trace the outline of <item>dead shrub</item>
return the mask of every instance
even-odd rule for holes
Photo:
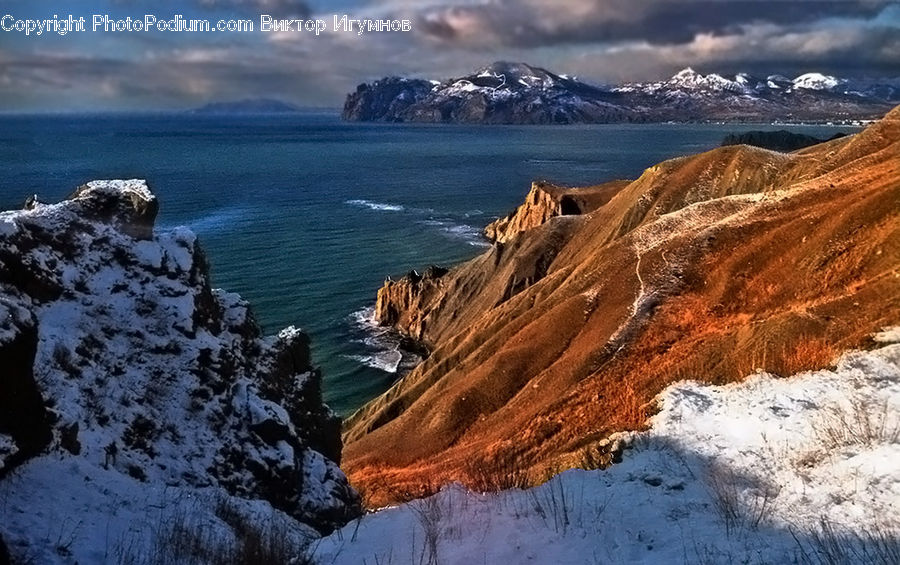
[[[779,491],[778,488],[756,478],[740,475],[730,468],[712,466],[707,470],[705,482],[715,507],[721,518],[728,536],[743,531],[757,529],[769,520],[773,507],[773,502]]]
[[[829,451],[846,447],[859,446],[871,447],[876,445],[897,443],[900,438],[900,420],[886,401],[875,404],[858,397],[849,398],[847,406],[833,405],[825,408],[814,430],[818,445],[822,448]]]
[[[799,548],[800,562],[805,565],[854,565],[863,563],[873,565],[894,565],[900,562],[900,525],[886,519],[860,533],[840,531],[835,525],[823,517],[816,526],[798,530],[791,529],[791,533]]]

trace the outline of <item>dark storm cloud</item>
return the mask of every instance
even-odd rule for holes
[[[653,44],[687,43],[700,33],[728,34],[743,25],[768,22],[784,26],[810,23],[827,18],[872,18],[893,1],[873,0],[823,1],[815,0],[789,2],[782,0],[616,0],[498,0],[486,3],[462,5],[450,3],[425,9],[420,12],[418,22],[420,32],[433,39],[455,45],[476,47],[499,46],[529,48],[588,43],[630,41],[643,41]]]
[[[460,76],[495,60],[523,61],[599,83],[660,79],[688,65],[704,72],[803,73],[813,71],[840,75],[900,77],[900,3],[870,2],[679,0],[673,2],[628,0],[368,0],[356,6],[348,0],[338,9],[359,17],[413,19],[414,33],[324,34],[318,37],[295,33],[198,34],[186,33],[100,33],[38,38],[3,34],[0,46],[0,109],[99,109],[186,108],[210,101],[257,97],[279,98],[300,104],[338,106],[346,93],[362,82],[390,75],[442,78]],[[72,10],[88,13],[110,10],[116,15],[187,13],[188,17],[256,19],[261,12],[278,17],[309,17],[311,5],[299,0],[193,0],[188,4],[165,0],[84,0],[72,3]],[[29,5],[38,16],[56,7],[50,0],[35,0]],[[326,18],[332,7],[319,0],[312,14]]]
[[[667,76],[689,65],[702,73],[715,72],[725,75],[746,72],[763,76],[779,72],[790,77],[813,71],[847,77],[865,78],[882,77],[890,79],[900,77],[900,34],[897,27],[874,21],[850,23],[842,20],[823,25],[802,25],[789,28],[769,23],[746,25],[730,33],[701,33],[688,43],[653,45],[644,42],[636,42],[607,49],[583,50],[561,63],[569,72],[588,77],[600,77],[609,82],[653,80]]]

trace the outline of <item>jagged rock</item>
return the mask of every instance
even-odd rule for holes
[[[506,217],[494,221],[485,228],[484,235],[490,240],[500,243],[505,243],[519,233],[542,225],[554,217],[587,214],[602,206],[622,188],[627,185],[629,181],[615,181],[592,187],[578,188],[562,187],[543,181],[533,183],[524,203]]]
[[[329,531],[360,514],[359,498],[337,465],[341,456],[340,419],[322,402],[320,373],[311,363],[307,335],[293,327],[263,338],[247,303],[238,296],[210,287],[208,264],[195,236],[185,229],[153,234],[158,202],[143,180],[93,181],[77,189],[70,199],[51,205],[34,202],[28,210],[0,213],[0,344],[0,465],[22,466],[47,451],[135,477],[148,484],[187,488],[220,487],[235,496],[263,500],[320,531]]]
[[[111,222],[118,226],[121,231],[137,239],[151,239],[154,222],[159,209],[157,199],[149,190],[143,181],[134,180],[93,181],[79,187],[68,199],[80,209],[80,216],[102,222]]]
[[[406,335],[420,341],[424,340],[427,321],[425,315],[410,317],[411,313],[427,313],[427,306],[441,295],[442,289],[441,278],[449,271],[444,267],[430,266],[420,275],[417,271],[412,271],[397,281],[387,280],[377,294],[375,310],[375,319],[379,324],[393,326]]]

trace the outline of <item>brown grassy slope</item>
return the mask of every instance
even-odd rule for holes
[[[343,467],[374,505],[421,493],[449,479],[483,484],[485,474],[508,475],[510,469],[526,469],[534,481],[549,472],[596,459],[599,441],[613,431],[641,428],[653,398],[664,386],[686,377],[724,384],[759,368],[784,374],[828,364],[837,351],[862,344],[873,330],[900,321],[900,107],[862,133],[787,155],[743,146],[726,147],[654,166],[590,215],[554,218],[438,278],[426,304],[409,304],[425,310],[403,315],[427,320],[421,335],[435,349],[427,361],[348,421]],[[535,263],[535,256],[544,263],[541,275],[511,288],[511,282]],[[417,289],[409,286],[402,290],[414,298]]]

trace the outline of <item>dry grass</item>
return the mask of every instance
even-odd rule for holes
[[[781,355],[776,359],[774,373],[782,375],[791,375],[805,371],[832,367],[840,352],[833,343],[821,338],[816,338],[805,339],[801,337],[792,344],[784,347]]]
[[[715,507],[725,525],[726,533],[730,536],[737,533],[756,529],[768,522],[772,512],[774,499],[780,489],[757,478],[739,475],[732,469],[713,466],[706,471],[706,483]]]
[[[823,410],[823,416],[814,428],[818,446],[827,451],[858,446],[871,447],[877,445],[898,443],[900,439],[900,421],[895,410],[885,401],[874,405],[863,398],[851,397],[846,406],[833,405]]]
[[[440,542],[444,534],[444,521],[450,517],[445,516],[445,510],[439,496],[433,496],[410,503],[410,508],[415,515],[420,526],[422,534],[422,548],[418,550],[414,536],[412,539],[412,563],[419,565],[440,565]]]
[[[474,459],[465,466],[463,472],[464,476],[463,481],[466,486],[475,492],[493,492],[517,488],[523,489],[534,485],[527,470],[513,457],[502,457],[496,460],[491,461],[484,459]]]
[[[791,532],[799,548],[800,562],[804,565],[895,565],[900,562],[900,526],[886,518],[877,525],[861,533],[841,531],[823,516],[817,526]]]
[[[289,526],[284,519],[274,515],[267,519],[258,521],[245,515],[227,499],[223,497],[215,501],[215,514],[231,529],[230,539],[223,539],[222,532],[196,516],[188,509],[181,509],[172,515],[161,516],[149,553],[135,539],[122,539],[113,551],[116,562],[120,565],[268,565],[286,563],[297,565],[314,565],[313,561],[308,556],[306,546],[297,546],[295,536],[291,535]]]

